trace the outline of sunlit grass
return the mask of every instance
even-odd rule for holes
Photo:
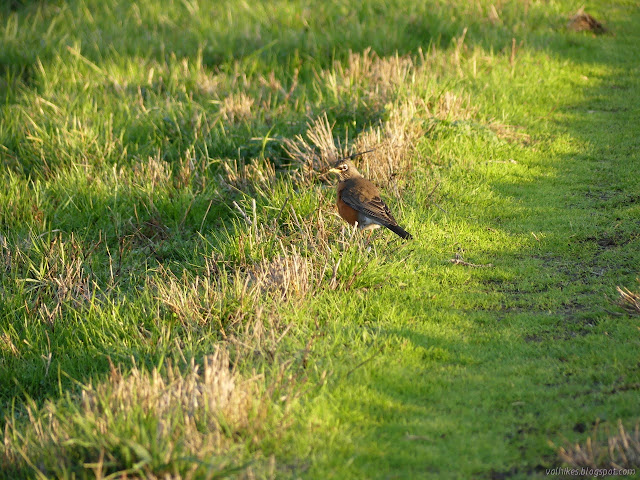
[[[557,451],[553,444],[581,445],[596,419],[637,421],[637,321],[632,314],[633,290],[620,289],[621,308],[612,300],[619,285],[631,286],[638,273],[637,97],[639,87],[630,49],[637,42],[637,18],[629,1],[588,9],[616,33],[599,37],[566,32],[565,27],[576,6],[565,2],[368,2],[14,1],[0,7],[0,420],[6,449],[0,458],[0,471],[7,478],[91,478],[112,474],[154,478],[502,478],[544,476],[545,468],[573,462],[585,449]],[[376,231],[371,238],[352,229],[336,215],[334,182],[323,169],[341,155],[374,149],[358,160],[361,171],[379,185],[395,216],[415,235],[410,243]]]

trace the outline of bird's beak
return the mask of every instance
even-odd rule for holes
[[[328,171],[327,169],[327,173],[340,173],[340,170],[334,167],[331,167]]]

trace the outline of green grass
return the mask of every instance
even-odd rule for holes
[[[106,476],[204,478],[543,478],[546,469],[569,464],[558,448],[587,440],[597,419],[614,427],[620,419],[630,431],[638,420],[638,319],[617,304],[617,285],[637,292],[640,259],[639,150],[640,72],[636,62],[640,16],[633,2],[591,2],[585,8],[615,33],[602,36],[568,32],[564,25],[576,6],[566,1],[494,4],[490,2],[370,0],[358,6],[343,2],[67,1],[39,2],[16,0],[0,6],[0,243],[0,416],[5,448],[0,463],[3,478],[102,478]],[[380,185],[393,212],[415,240],[403,243],[390,232],[376,232],[371,240],[345,227],[334,211],[334,183],[316,171],[332,155],[375,146],[379,149],[361,159],[362,170]],[[596,464],[610,465],[605,451]]]

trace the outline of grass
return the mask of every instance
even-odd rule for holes
[[[611,32],[601,35],[566,30],[577,6],[566,1],[514,3],[374,0],[355,6],[336,1],[314,2],[92,1],[13,1],[0,6],[0,152],[3,186],[0,192],[0,411],[4,443],[0,471],[3,478],[457,478],[535,478],[558,466],[637,468],[637,355],[638,197],[638,70],[634,57],[640,22],[634,2],[593,2],[584,8]],[[321,169],[340,155],[376,148],[359,160],[360,171],[380,185],[395,217],[416,239],[407,243],[379,230],[370,240],[345,225],[335,214],[334,183]],[[591,426],[604,425],[607,440]]]
[[[628,472],[638,465],[638,456],[640,452],[640,446],[639,442],[640,436],[638,424],[633,431],[627,432],[622,423],[618,421],[617,430],[613,435],[609,432],[609,428],[606,428],[606,443],[598,437],[599,424],[595,425],[592,436],[588,437],[584,445],[578,444],[560,448],[560,456],[567,464],[574,468],[585,468],[596,469],[600,468],[615,469]]]

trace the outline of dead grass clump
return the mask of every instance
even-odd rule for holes
[[[510,143],[518,143],[524,145],[530,145],[532,142],[530,135],[523,131],[524,127],[497,123],[489,123],[488,128],[496,134],[498,138],[503,139]]]
[[[29,313],[35,312],[39,318],[49,325],[53,325],[56,319],[60,317],[65,310],[75,310],[91,301],[98,288],[94,276],[86,266],[87,261],[91,253],[99,244],[94,245],[89,248],[82,245],[72,234],[66,242],[60,234],[47,240],[41,236],[34,238],[28,248],[23,250],[16,247],[11,254],[11,269],[17,281],[23,284],[28,300],[26,304]]]
[[[477,110],[471,105],[471,99],[469,95],[465,96],[458,95],[448,91],[439,97],[436,104],[432,107],[434,116],[440,120],[469,120]]]
[[[258,97],[260,100],[260,108],[264,113],[266,119],[273,118],[286,111],[290,106],[290,102],[294,96],[299,83],[299,69],[295,69],[289,87],[285,88],[281,81],[277,79],[273,71],[269,72],[268,76],[259,75],[258,80],[261,87]]]
[[[205,357],[202,366],[192,360],[184,370],[170,363],[161,371],[156,367],[150,372],[135,366],[128,375],[113,366],[108,382],[83,387],[80,400],[70,397],[56,403],[48,403],[40,410],[32,403],[28,408],[29,421],[27,426],[10,419],[5,426],[4,452],[0,458],[0,465],[8,471],[20,471],[20,467],[55,476],[72,471],[81,476],[92,471],[98,479],[107,474],[123,473],[136,477],[153,478],[169,476],[173,478],[200,478],[203,474],[222,473],[230,469],[242,470],[247,453],[258,449],[260,440],[274,425],[268,424],[270,412],[274,405],[288,401],[287,388],[281,389],[279,398],[272,398],[276,388],[265,392],[260,386],[261,376],[245,380],[230,365],[227,349],[217,348],[212,355]]]
[[[287,256],[283,255],[279,255],[271,260],[266,260],[257,264],[252,275],[254,281],[257,285],[261,286],[264,291],[273,292],[278,292],[284,297],[289,293],[303,295],[309,291],[311,286],[309,262],[303,257],[296,253]]]
[[[5,237],[0,234],[0,259],[2,262],[2,266],[5,272],[9,272],[11,270],[13,254],[11,249]]]
[[[159,187],[165,187],[169,184],[171,177],[171,169],[168,163],[160,159],[160,152],[154,157],[150,157],[145,161],[139,161],[134,164],[132,170],[132,180],[138,188],[152,191]]]
[[[630,314],[640,315],[640,293],[630,291],[629,289],[623,287],[617,286],[616,288],[620,296],[617,302],[618,305]]]
[[[300,251],[312,252],[309,257],[314,267],[311,271],[317,290],[321,285],[330,290],[348,290],[352,288],[372,286],[379,284],[381,280],[378,269],[378,261],[377,252],[373,251],[364,236],[357,230],[345,224],[335,211],[332,216],[328,211],[317,210],[310,217],[300,218],[292,208],[291,215],[288,220],[295,232],[296,246]],[[326,225],[327,217],[332,224]],[[366,277],[362,274],[367,273]]]
[[[356,152],[363,151],[375,147],[373,151],[362,156],[359,162],[361,172],[368,178],[375,182],[387,184],[386,192],[391,187],[397,187],[396,176],[408,173],[412,167],[412,159],[415,154],[417,143],[424,134],[422,123],[414,121],[417,110],[417,103],[411,99],[399,105],[391,111],[388,121],[359,135],[353,144]],[[399,194],[396,188],[392,189],[398,198]]]
[[[604,27],[605,26],[592,16],[584,11],[584,7],[582,7],[573,15],[572,15],[567,25],[567,29],[576,32],[587,31],[597,34],[603,34],[609,31]]]
[[[183,435],[190,451],[195,452],[206,446],[205,436],[198,430],[199,423],[206,428],[206,433],[214,435],[216,445],[222,446],[222,434],[230,428],[234,433],[251,427],[251,403],[258,395],[257,382],[242,380],[230,367],[228,351],[218,347],[213,354],[204,358],[202,368],[192,360],[186,372],[182,372],[176,365],[169,364],[164,375],[155,367],[151,373],[135,367],[128,375],[113,367],[109,381],[94,388],[90,387],[82,391],[82,411],[88,416],[95,416],[98,433],[105,434],[109,432],[106,418],[109,412],[131,412],[139,409],[158,420],[158,434],[171,439],[170,431],[175,427],[170,423],[172,418],[180,420]]]
[[[235,260],[235,268],[249,275],[251,280],[250,287],[257,288],[264,304],[264,298],[270,298],[279,301],[290,301],[316,293],[321,289],[344,290],[377,282],[375,252],[369,256],[370,246],[363,235],[343,222],[335,211],[333,205],[329,211],[321,207],[303,218],[294,208],[283,206],[276,219],[265,222],[256,222],[257,212],[253,202],[252,212],[244,212],[240,206],[236,205],[248,227],[246,231],[240,233],[235,237],[241,257]],[[369,278],[365,279],[361,276],[366,269]]]
[[[424,133],[421,122],[415,122],[418,102],[413,99],[404,102],[394,108],[391,112],[388,120],[362,133],[354,140],[352,150],[356,152],[362,152],[373,149],[374,150],[355,160],[364,175],[374,181],[387,183],[399,174],[405,173],[411,169],[411,158],[415,151],[417,143]],[[345,139],[345,146],[335,145],[331,127],[325,113],[309,125],[305,135],[298,135],[293,140],[285,138],[285,148],[295,163],[303,167],[298,173],[298,181],[308,183],[324,172],[336,161],[351,154],[347,147],[349,139]]]
[[[325,227],[324,214],[318,211],[310,221],[302,220],[292,208],[285,229],[293,231],[289,236],[280,232],[281,238],[275,241],[276,253],[269,246],[275,236],[271,225],[251,225],[248,232],[240,233],[237,237],[239,257],[232,261],[213,258],[206,258],[203,271],[197,274],[185,272],[179,277],[160,266],[157,275],[149,279],[149,285],[161,306],[171,312],[184,325],[216,325],[224,338],[237,333],[248,322],[258,319],[280,302],[288,302],[304,298],[324,288],[333,290],[350,288],[362,280],[361,275],[369,266],[363,239],[357,236],[357,232],[349,228],[336,229],[337,234],[330,233]],[[296,245],[288,243],[295,238]],[[247,214],[246,221],[253,221]]]
[[[298,135],[293,139],[284,138],[284,145],[285,149],[292,159],[295,164],[301,167],[301,170],[297,172],[298,180],[307,183],[316,177],[318,173],[324,171],[341,157],[346,156],[347,151],[345,147],[336,146],[333,135],[332,128],[325,113],[307,125],[307,130],[304,135]]]
[[[213,74],[206,69],[201,67],[196,70],[195,84],[197,91],[201,96],[209,98],[216,95],[221,89],[223,85],[223,74]]]
[[[338,98],[351,95],[356,102],[364,101],[370,107],[374,98],[379,104],[379,111],[388,110],[388,119],[362,133],[352,141],[347,137],[342,145],[333,135],[332,127],[325,113],[308,124],[307,132],[292,139],[284,139],[284,146],[294,163],[302,167],[297,180],[307,184],[313,181],[319,172],[323,172],[338,159],[353,153],[377,149],[363,157],[361,169],[370,179],[387,182],[399,173],[410,169],[410,160],[417,142],[424,134],[422,122],[416,120],[416,116],[431,116],[441,120],[467,120],[473,117],[477,109],[472,105],[470,96],[448,91],[440,95],[424,98],[412,97],[400,100],[399,86],[413,81],[413,77],[422,78],[430,74],[431,58],[422,56],[421,64],[417,66],[411,56],[379,57],[369,49],[361,54],[351,53],[345,64],[337,62],[331,71],[322,73],[320,80],[325,80]]]
[[[194,187],[195,191],[200,192],[204,190],[208,182],[207,166],[208,160],[206,157],[196,155],[195,146],[188,147],[179,161],[178,166],[174,171],[173,180],[174,188],[181,189],[189,187]],[[198,116],[194,130],[197,131],[200,129],[203,122],[203,116]]]
[[[254,104],[254,99],[250,97],[243,92],[228,95],[223,100],[220,109],[220,114],[223,119],[231,123],[240,123],[251,119],[252,115],[252,108]]]
[[[328,266],[324,264],[323,268],[318,268],[309,258],[302,256],[296,247],[292,246],[288,249],[281,245],[282,253],[271,259],[266,259],[254,265],[249,272],[255,286],[265,293],[280,301],[302,298],[319,288]]]
[[[631,469],[640,468],[640,424],[637,423],[634,430],[630,432],[625,429],[621,421],[618,421],[617,431],[611,432],[609,426],[605,424],[603,434],[600,433],[600,425],[596,423],[592,435],[582,444],[578,443],[574,445],[569,444],[565,447],[559,447],[558,452],[561,460],[571,466],[576,468],[585,467],[595,469],[612,468],[619,469]]]
[[[320,74],[320,80],[324,80],[337,98],[350,98],[354,103],[365,102],[369,107],[376,104],[379,111],[396,97],[399,86],[404,85],[415,67],[411,56],[402,56],[380,57],[369,48],[362,53],[350,53],[346,62],[336,62],[331,71],[325,71]],[[305,180],[309,179],[311,173],[323,171],[340,158],[350,154],[348,147],[349,139],[345,138],[344,145],[336,144],[326,113],[309,123],[305,135],[299,135],[293,140],[285,139],[285,148],[295,163],[303,167],[302,175]],[[377,131],[366,134],[364,141],[356,142],[356,151],[367,150],[374,147],[389,134],[392,138],[386,142],[394,147],[398,145],[399,134],[405,134],[415,112],[408,112],[408,102],[393,110],[390,120]],[[376,145],[368,143],[373,140],[377,140]]]
[[[270,190],[273,186],[276,180],[275,166],[271,162],[255,159],[246,164],[239,165],[237,160],[223,162],[224,174],[219,175],[221,184],[232,190],[238,190],[245,193],[257,193],[263,197],[268,198]]]
[[[175,315],[182,324],[195,325],[217,324],[222,335],[225,336],[245,319],[257,315],[261,309],[258,303],[260,289],[250,281],[250,277],[242,274],[239,270],[220,265],[214,259],[206,258],[204,272],[198,276],[184,272],[180,278],[161,266],[157,276],[149,280],[150,287],[161,305]]]
[[[361,53],[350,52],[346,64],[335,62],[332,70],[323,72],[321,76],[327,78],[327,83],[337,98],[349,99],[355,103],[364,101],[369,105],[384,105],[396,95],[398,89],[407,82],[410,73],[414,68],[414,63],[411,57],[395,55],[387,57],[379,57],[370,47]]]
[[[10,334],[5,331],[0,336],[0,351],[3,355],[19,357],[20,353],[18,349],[12,339]]]

